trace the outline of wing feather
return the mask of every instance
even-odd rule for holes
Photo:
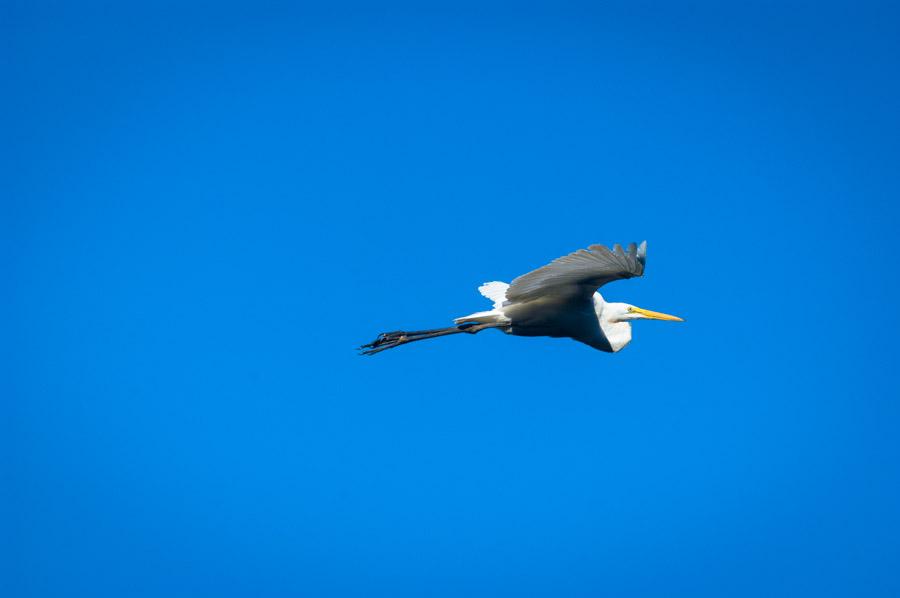
[[[519,277],[512,282],[506,293],[507,300],[520,302],[548,296],[558,296],[569,297],[578,295],[591,296],[601,286],[611,281],[635,277],[643,275],[646,253],[646,240],[638,246],[634,243],[630,244],[626,252],[618,243],[611,249],[602,245],[592,245],[587,249],[582,249],[554,260],[549,264]]]

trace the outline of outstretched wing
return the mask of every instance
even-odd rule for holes
[[[638,246],[634,243],[630,244],[626,252],[618,243],[611,249],[601,245],[593,245],[557,259],[547,265],[519,277],[513,281],[506,293],[507,301],[523,302],[538,298],[552,296],[563,298],[574,298],[578,296],[590,297],[601,286],[609,282],[643,275],[646,252],[646,240]]]

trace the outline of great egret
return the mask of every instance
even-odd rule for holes
[[[611,249],[601,245],[594,245],[559,258],[544,266],[517,278],[510,284],[495,281],[483,284],[479,289],[482,295],[493,302],[493,309],[454,319],[455,326],[430,330],[385,332],[381,334],[372,342],[359,348],[363,354],[370,355],[408,343],[459,333],[473,334],[489,328],[499,329],[508,334],[526,336],[568,337],[605,352],[618,352],[631,341],[631,320],[645,319],[683,321],[679,317],[643,309],[626,303],[606,302],[597,290],[604,284],[616,280],[642,276],[646,257],[646,240],[638,246],[631,242],[626,252],[618,243]]]

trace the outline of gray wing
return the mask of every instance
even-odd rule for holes
[[[507,301],[523,302],[541,297],[554,296],[561,298],[590,297],[601,286],[609,282],[643,275],[646,252],[646,240],[638,246],[634,243],[630,244],[626,252],[617,244],[611,249],[601,245],[593,245],[557,259],[547,265],[519,277],[513,281],[506,293]]]

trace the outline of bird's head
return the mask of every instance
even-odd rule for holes
[[[608,303],[604,309],[604,315],[612,322],[625,322],[642,319],[648,319],[683,322],[682,318],[672,315],[648,310],[624,303]]]

